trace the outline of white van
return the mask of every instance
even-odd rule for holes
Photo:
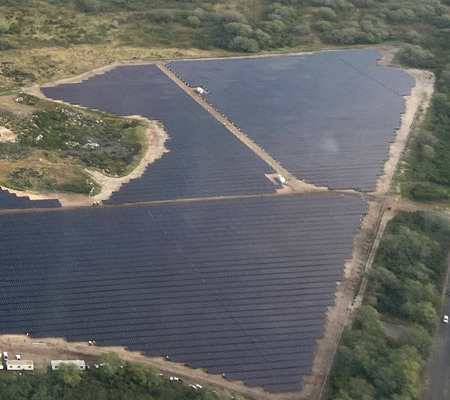
[[[8,360],[8,354],[5,350],[3,353],[3,360],[6,361]]]

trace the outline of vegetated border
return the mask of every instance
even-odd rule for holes
[[[427,359],[432,341],[430,335],[434,329],[438,320],[436,313],[439,309],[443,283],[447,272],[447,255],[450,248],[450,219],[447,215],[430,212],[419,211],[412,213],[399,213],[388,224],[375,257],[374,266],[369,276],[368,289],[362,305],[355,314],[353,326],[346,329],[338,354],[332,377],[334,385],[333,399],[354,398],[356,390],[361,398],[385,398],[392,393],[379,393],[380,390],[389,390],[388,380],[393,378],[389,374],[395,372],[397,381],[395,388],[397,394],[405,392],[411,399],[418,400],[421,396],[421,373]],[[405,336],[397,340],[388,337],[381,327],[380,320],[381,313],[400,322],[408,327]],[[428,277],[429,283],[423,281],[416,277],[419,263],[430,273]],[[430,292],[423,293],[421,297],[411,295],[411,290],[418,290],[416,286],[425,285]],[[400,368],[394,365],[394,353],[397,358],[411,366],[410,368]],[[382,305],[388,303],[397,310],[394,315]],[[381,343],[375,350],[364,341],[372,341]],[[374,377],[379,372],[387,382],[378,382]],[[376,366],[364,363],[362,356],[370,358]],[[424,300],[428,296],[436,303],[425,306]],[[393,367],[395,371],[381,371],[382,366]],[[410,307],[416,307],[418,312],[407,314]],[[358,349],[366,349],[368,353],[364,356]],[[395,236],[397,243],[392,243],[391,237],[385,235]],[[380,268],[391,273],[382,272]]]

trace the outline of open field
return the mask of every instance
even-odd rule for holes
[[[362,265],[369,269],[372,240],[382,234],[384,225],[378,223],[378,215],[393,215],[400,209],[411,210],[418,206],[386,195],[392,176],[392,168],[387,168],[376,193],[364,195],[353,190],[335,191],[305,183],[275,158],[233,125],[163,66],[143,65],[100,70],[103,75],[85,75],[89,80],[64,86],[67,95],[78,94],[65,100],[100,109],[95,96],[112,98],[110,74],[133,68],[157,77],[163,85],[152,87],[144,101],[139,93],[139,81],[133,81],[130,72],[130,97],[140,99],[149,109],[130,110],[117,98],[109,110],[121,114],[140,114],[156,120],[155,111],[161,115],[170,140],[165,144],[169,151],[147,169],[148,179],[155,179],[153,168],[176,151],[185,156],[188,141],[205,148],[197,154],[218,157],[223,145],[205,139],[205,134],[197,138],[198,116],[208,114],[217,130],[217,137],[226,136],[234,157],[223,157],[223,168],[236,167],[244,159],[261,159],[260,167],[250,170],[269,190],[256,189],[252,195],[246,185],[221,198],[213,179],[204,182],[209,191],[188,192],[193,188],[183,188],[180,196],[177,172],[157,177],[163,184],[137,179],[125,185],[106,209],[83,210],[68,201],[68,211],[27,213],[0,213],[9,229],[15,229],[9,221],[26,220],[32,231],[51,233],[70,217],[74,235],[84,230],[82,237],[63,238],[71,243],[70,248],[60,253],[63,244],[53,244],[55,261],[47,273],[38,275],[29,290],[17,295],[25,297],[12,303],[7,318],[17,315],[15,308],[34,298],[36,315],[44,315],[37,323],[22,313],[21,328],[9,324],[12,332],[25,331],[37,336],[57,335],[74,340],[96,340],[100,345],[122,344],[131,349],[147,350],[148,355],[169,355],[174,361],[183,361],[214,373],[225,373],[228,378],[245,380],[248,385],[263,386],[271,392],[304,389],[300,392],[271,394],[195,370],[151,358],[149,363],[163,363],[163,370],[175,371],[184,376],[196,375],[250,398],[315,399],[323,388],[338,341],[349,316]],[[157,263],[167,259],[180,256],[167,283],[167,293],[178,285],[200,297],[204,291],[216,303],[215,319],[204,314],[205,301],[201,307],[184,300],[182,310],[190,308],[189,316],[182,313],[179,321],[168,303],[173,294],[157,306],[154,297],[161,288],[163,275],[146,279],[161,270]],[[407,115],[414,117],[418,108],[424,106],[433,80],[424,75],[420,87],[407,98]],[[190,126],[186,114],[177,125],[170,125],[170,112],[164,111],[169,105],[174,109],[188,106],[196,110]],[[131,333],[139,330],[126,325],[133,317],[146,322],[151,313],[158,320],[148,326],[142,321],[140,340],[128,342]],[[203,170],[221,177],[222,172],[199,162],[183,164],[185,175]],[[145,191],[151,190],[158,195],[129,197],[116,197],[140,181]],[[212,329],[211,320],[221,320],[219,325],[228,329],[236,323],[243,336],[218,334],[222,331]],[[59,310],[48,319],[45,311],[55,306],[51,296],[35,302],[44,293],[52,293],[60,299]],[[119,304],[105,312],[101,305],[111,303],[112,293],[126,301],[133,311]],[[288,185],[275,191],[273,177],[275,172],[288,177]],[[269,314],[265,307],[271,302],[270,290],[281,290],[285,299],[273,302]],[[365,206],[364,198],[371,200],[369,212],[358,235],[359,220]],[[76,88],[93,82],[95,88],[87,98]],[[95,278],[103,262],[108,262],[108,278]],[[239,167],[229,176],[234,178],[249,174],[248,168]],[[131,298],[140,294],[153,301],[147,306],[139,300],[133,305]],[[130,221],[141,221],[143,227],[130,232],[126,228]],[[308,305],[304,296],[316,296],[326,292],[326,300],[314,300]],[[256,310],[252,305],[263,292],[267,302]],[[402,132],[406,137],[412,118],[403,118]],[[209,337],[211,350],[201,341],[192,353],[194,341]],[[149,229],[159,229],[164,233],[149,241]],[[28,239],[41,249],[44,244],[32,233]],[[242,181],[226,178],[225,183],[236,189]],[[289,270],[297,277],[303,289],[294,288],[296,278],[286,278]],[[170,147],[177,139],[172,133],[183,138],[181,147]],[[31,258],[40,265],[47,265],[36,252]],[[399,154],[391,149],[391,163],[395,166]],[[206,249],[216,256],[228,258],[213,260],[206,257]],[[98,311],[103,315],[93,323],[88,320]],[[156,326],[165,340],[159,341],[154,334]],[[81,349],[79,344],[66,343],[67,349]],[[239,346],[235,348],[222,340],[236,340]],[[126,255],[120,246],[131,239]],[[150,251],[144,261],[139,261],[137,255]],[[88,276],[81,265],[91,264]],[[17,265],[17,259],[11,254],[10,265]],[[152,96],[164,99],[159,103],[151,102]],[[175,342],[167,348],[167,342],[172,336]],[[118,309],[126,315],[125,320],[119,317]],[[227,218],[218,223],[226,209]],[[127,264],[127,278],[121,269]],[[71,269],[61,269],[68,261]],[[177,214],[176,209],[192,211]],[[142,214],[141,218],[132,217],[135,213]],[[46,90],[57,90],[54,84]],[[335,295],[336,282],[341,282]],[[342,281],[344,263],[346,277]],[[247,350],[244,343],[253,343]],[[184,102],[176,103],[180,95]],[[111,271],[111,263],[118,263]]]

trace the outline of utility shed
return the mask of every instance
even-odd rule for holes
[[[32,360],[8,360],[6,363],[7,370],[34,370],[34,364]]]
[[[85,370],[86,369],[86,365],[84,360],[51,360],[51,364],[52,370],[59,370],[59,368],[61,364],[68,365],[74,365],[81,370]]]

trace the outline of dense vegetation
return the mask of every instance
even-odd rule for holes
[[[19,373],[1,371],[0,376],[0,400],[138,400],[222,400],[235,399],[230,394],[211,390],[207,388],[194,388],[176,381],[171,381],[149,366],[141,364],[124,362],[115,353],[100,356],[98,363],[107,364],[97,369],[93,368],[89,371],[81,371],[71,366],[61,366],[60,371],[50,371],[46,373],[34,372],[25,372]]]
[[[413,46],[407,47],[400,54],[400,61],[407,65],[431,69],[437,75],[435,90],[432,100],[432,105],[425,122],[421,127],[417,127],[411,142],[405,165],[402,169],[402,193],[418,201],[450,202],[450,196],[450,59],[449,55],[450,45],[450,22],[442,25],[437,37],[427,37],[426,44],[429,51]]]
[[[432,341],[431,335],[438,320],[438,312],[441,306],[442,288],[447,268],[447,256],[450,245],[450,222],[448,218],[429,212],[416,212],[414,213],[402,213],[389,222],[378,250],[368,280],[368,285],[363,305],[356,313],[352,326],[345,333],[338,354],[333,376],[334,400],[417,400],[421,398],[421,373],[429,352]],[[399,322],[406,327],[401,337],[395,339],[387,335],[380,322],[380,317]]]
[[[0,184],[18,190],[50,191],[89,194],[95,193],[98,185],[83,169],[87,167],[96,169],[113,176],[126,174],[141,154],[146,143],[144,133],[146,126],[144,122],[119,117],[98,112],[88,111],[45,101],[23,94],[16,98],[16,113],[0,113],[0,127],[6,128],[16,136],[12,141],[0,141]],[[24,116],[22,106],[28,112]]]

